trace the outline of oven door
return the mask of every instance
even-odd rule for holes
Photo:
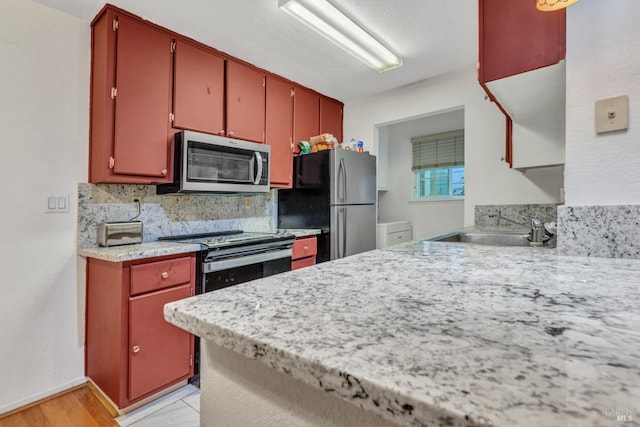
[[[239,284],[291,270],[292,248],[280,248],[268,251],[210,261],[211,255],[206,256],[207,260],[201,260],[200,265],[201,269],[201,282],[196,284],[196,293],[208,292]],[[194,369],[194,376],[189,379],[190,383],[200,387],[200,339],[196,336],[194,347],[195,354]]]
[[[239,284],[291,270],[291,262],[292,250],[288,248],[224,259],[207,261],[202,266],[202,292],[208,292]]]

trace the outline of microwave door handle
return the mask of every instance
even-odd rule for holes
[[[257,170],[253,184],[257,185],[259,184],[262,176],[263,166],[262,157],[260,152],[255,152],[254,155],[254,165],[258,164],[257,165]],[[256,170],[256,168],[253,169]]]

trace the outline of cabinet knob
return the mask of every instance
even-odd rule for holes
[[[217,133],[220,135],[225,135],[225,131],[226,130],[222,129]]]
[[[167,169],[163,169],[161,172],[162,177],[163,176],[166,176],[168,172],[168,170]]]
[[[132,352],[135,354],[139,353],[140,349],[140,346],[136,345],[134,347],[133,345]]]
[[[163,272],[161,275],[162,279],[167,279],[169,276],[168,272]]]
[[[234,134],[233,130],[232,132],[231,130],[228,134],[229,136],[233,136]]]
[[[309,247],[308,246],[304,246],[303,249],[305,252],[309,250]]]

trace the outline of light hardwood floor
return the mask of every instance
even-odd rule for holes
[[[92,391],[84,385],[60,394],[18,411],[5,416],[0,416],[0,427],[105,427],[118,425],[109,412]]]

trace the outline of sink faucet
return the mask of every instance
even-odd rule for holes
[[[501,219],[502,219],[508,222],[528,228],[531,230],[529,239],[530,243],[530,246],[542,246],[545,242],[545,232],[544,225],[541,221],[537,219],[532,217],[527,217],[531,223],[528,225],[515,221],[503,216],[502,215],[499,209],[497,215],[490,214],[488,217],[497,217],[497,225],[499,225]]]

